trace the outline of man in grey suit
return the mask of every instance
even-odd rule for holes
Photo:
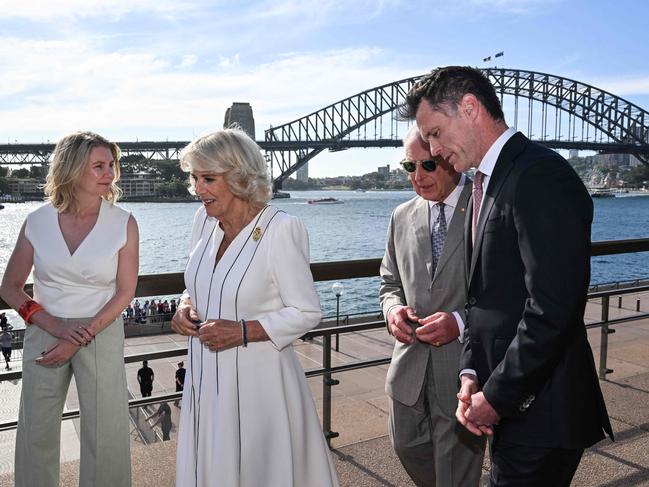
[[[463,228],[467,204],[471,193],[471,182],[442,158],[431,158],[428,146],[414,126],[404,138],[405,158],[402,163],[418,196],[395,208],[388,229],[386,250],[381,266],[380,300],[390,334],[395,338],[395,346],[386,381],[386,391],[390,398],[390,434],[393,446],[404,467],[417,486],[476,486],[479,482],[485,443],[484,439],[468,433],[455,419],[459,383],[459,359],[464,325],[463,310],[466,302],[464,244]]]

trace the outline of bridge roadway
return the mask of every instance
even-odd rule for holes
[[[380,138],[376,139],[357,139],[353,140],[343,139],[299,140],[275,141],[259,140],[255,142],[265,151],[294,151],[310,149],[326,149],[333,152],[355,148],[393,148],[402,146],[402,140],[398,138]],[[55,145],[50,143],[32,144],[17,144],[0,144],[0,165],[37,165],[48,164]],[[130,141],[117,143],[124,155],[141,154],[151,160],[178,160],[180,152],[190,141]],[[550,148],[567,150],[571,149],[596,151],[602,153],[644,153],[649,155],[649,145],[639,148],[637,144],[608,142],[577,141],[555,140],[536,140]]]
[[[608,366],[614,370],[602,384],[616,437],[616,443],[605,440],[586,452],[572,486],[649,486],[649,353],[649,319],[615,326],[616,333],[610,336],[608,348]],[[337,374],[341,385],[334,387],[332,428],[340,433],[340,437],[333,439],[333,456],[343,487],[404,487],[412,485],[392,451],[387,434],[387,399],[383,387],[387,365]],[[144,446],[134,439],[132,445],[134,487],[165,487],[174,485],[176,434],[174,430],[171,441]],[[382,329],[342,336],[340,352],[333,352],[332,364],[336,365],[389,355],[392,347],[391,339]],[[62,486],[78,485],[78,420],[63,422]],[[174,335],[151,336],[127,339],[127,354],[183,347],[184,340]],[[0,487],[13,485],[13,444],[16,431],[0,432]],[[0,421],[16,417],[20,385],[5,381],[0,384]],[[173,391],[173,374],[178,358],[153,361],[156,378],[153,394]],[[610,318],[636,315],[636,299],[641,299],[641,311],[649,311],[649,294],[624,296],[622,308],[617,309],[617,300],[611,300]],[[314,342],[296,342],[295,347],[305,369],[321,366],[321,349],[316,338]],[[586,312],[587,323],[597,321],[601,316],[600,302],[589,302]],[[322,390],[320,378],[311,378],[309,383],[320,414]],[[600,329],[590,329],[589,338],[598,364]],[[140,364],[128,364],[127,375],[131,390],[138,391],[135,377]],[[68,398],[67,408],[74,408],[78,402],[73,388]],[[179,410],[172,406],[173,421],[177,426]],[[485,460],[483,482],[486,477],[488,464]]]

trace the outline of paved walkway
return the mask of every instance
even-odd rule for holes
[[[649,320],[615,326],[616,332],[609,336],[608,367],[614,369],[602,386],[616,436],[616,442],[604,441],[587,451],[573,482],[573,486],[593,486],[620,487],[649,485]],[[333,454],[342,485],[351,487],[378,486],[412,486],[391,449],[387,435],[387,400],[383,388],[387,366],[342,373],[335,376],[341,383],[333,389],[332,429],[340,433],[340,437],[332,440]],[[135,438],[132,444],[134,486],[166,487],[174,485],[175,457],[175,433],[171,441],[143,447]],[[340,352],[333,354],[332,363],[339,364],[387,356],[392,350],[391,338],[382,330],[341,336]],[[127,354],[178,347],[184,342],[173,336],[128,339]],[[0,487],[12,485],[13,432],[0,433],[0,469],[7,473],[0,475]],[[173,375],[177,358],[149,362],[157,374],[153,393],[173,390]],[[298,342],[294,345],[306,370],[321,365],[321,349],[316,342]],[[0,385],[0,415],[16,414],[18,385],[5,382]],[[623,308],[611,307],[611,317],[635,314],[636,299],[641,299],[641,310],[649,311],[649,295],[623,298]],[[76,485],[78,466],[73,454],[69,453],[62,460],[62,486]],[[320,413],[321,408],[322,378],[308,380]],[[600,329],[589,330],[589,338],[595,354],[596,364],[599,364]],[[139,396],[135,378],[139,364],[127,365],[127,376],[132,390]],[[598,303],[590,303],[586,315],[588,321],[598,320],[602,311]],[[78,451],[78,441],[68,437],[64,442],[69,444],[65,451]],[[72,390],[68,406],[75,407],[75,396]],[[177,425],[177,408],[171,407]],[[73,427],[67,427],[73,437],[77,430]]]

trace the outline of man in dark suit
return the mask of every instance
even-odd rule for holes
[[[389,224],[385,254],[381,266],[380,300],[390,334],[395,338],[395,345],[386,381],[386,391],[390,398],[390,438],[401,463],[418,487],[465,487],[478,486],[485,444],[484,439],[472,435],[454,419],[459,381],[457,371],[461,346],[460,338],[464,325],[464,305],[466,301],[463,232],[466,209],[471,193],[471,182],[467,177],[457,173],[449,163],[440,158],[432,158],[415,125],[404,138],[405,158],[401,165],[408,173],[417,196],[397,207],[393,213]]]
[[[456,416],[459,422],[476,435],[493,434],[491,445],[491,486],[569,486],[584,449],[612,433],[584,326],[583,316],[590,276],[590,232],[593,210],[592,202],[581,180],[561,156],[507,127],[500,103],[493,86],[479,70],[466,67],[448,67],[435,70],[412,87],[401,114],[416,119],[421,135],[430,145],[431,155],[447,158],[459,172],[477,167],[465,233],[467,272],[467,321],[461,361],[461,386]]]

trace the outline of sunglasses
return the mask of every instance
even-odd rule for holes
[[[437,164],[436,160],[429,160],[415,161],[403,159],[400,163],[405,171],[409,173],[415,172],[417,165],[421,165],[424,170],[428,172],[432,172],[436,170]]]

